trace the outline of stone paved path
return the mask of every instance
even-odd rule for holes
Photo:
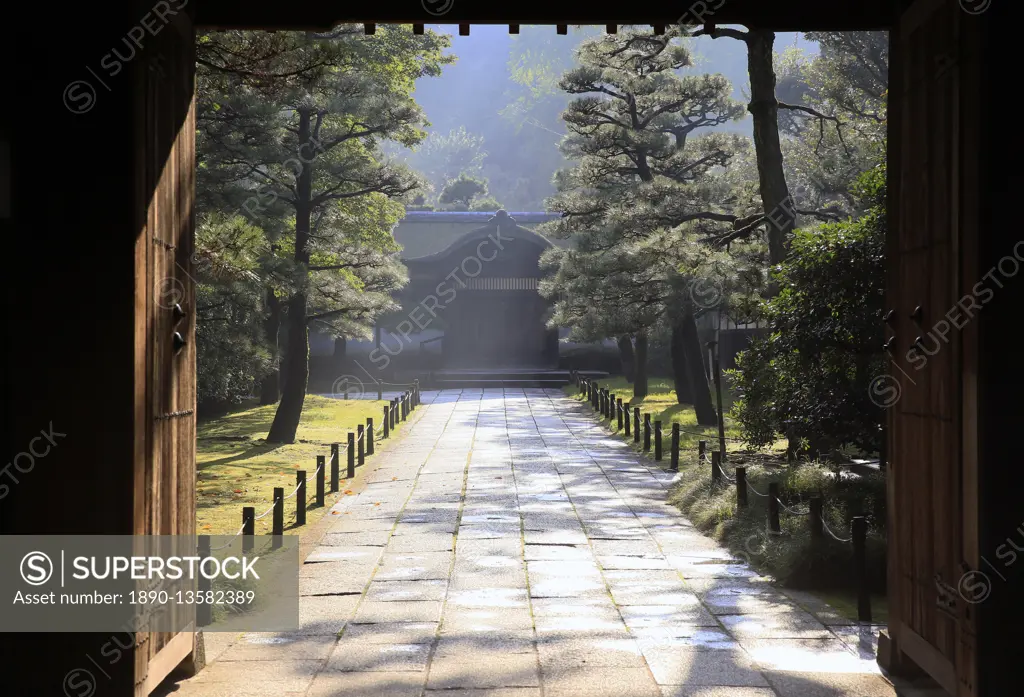
[[[426,394],[402,440],[392,443],[362,494],[343,498],[330,532],[301,568],[301,629],[293,633],[244,635],[232,639],[197,677],[179,684],[178,696],[431,697],[890,697],[895,693],[874,664],[874,628],[855,626],[806,597],[775,590],[694,528],[665,499],[672,478],[607,434],[581,406],[555,390],[458,390]]]

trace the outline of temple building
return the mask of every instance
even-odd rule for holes
[[[549,304],[537,291],[540,278],[539,258],[546,249],[565,241],[552,241],[528,228],[558,217],[559,213],[510,213],[500,209],[496,212],[466,212],[412,211],[395,227],[394,236],[402,247],[401,257],[409,271],[409,282],[397,296],[403,310],[380,319],[372,341],[346,341],[346,350],[349,356],[364,355],[379,370],[391,374],[401,371],[442,370],[554,369],[559,365],[559,337],[568,331],[548,328]],[[315,356],[334,352],[333,338],[311,335],[311,350]]]

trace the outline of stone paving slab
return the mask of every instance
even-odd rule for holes
[[[552,389],[479,389],[422,393],[422,401],[400,433],[372,462],[364,488],[338,500],[328,532],[300,568],[300,629],[291,632],[241,634],[231,639],[199,675],[178,685],[182,697],[556,697],[895,697],[874,661],[878,628],[845,620],[813,595],[777,589],[709,538],[702,536],[666,499],[674,476],[607,433],[585,406]]]

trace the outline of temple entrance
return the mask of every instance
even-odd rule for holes
[[[543,322],[544,302],[533,287],[519,290],[479,290],[470,288],[452,303],[449,326],[443,341],[444,365],[448,368],[513,368],[546,366],[548,362],[548,332]]]
[[[557,331],[546,328],[547,301],[537,292],[540,276],[539,257],[552,244],[547,239],[520,225],[505,210],[499,210],[486,224],[463,235],[443,250],[431,255],[407,259],[411,281],[402,296],[402,307],[411,309],[428,297],[436,297],[442,308],[436,311],[443,329],[439,366],[449,370],[496,370],[514,368],[555,368],[558,360]]]

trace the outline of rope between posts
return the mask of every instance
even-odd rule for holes
[[[263,513],[258,516],[253,517],[255,522],[255,520],[259,520],[261,519],[273,511],[276,506],[276,502],[268,509]]]
[[[303,482],[298,483],[291,493],[284,497],[284,499],[290,498],[296,495],[299,488],[305,484],[308,484],[310,481],[310,477],[308,474],[306,478]],[[322,464],[317,467],[312,476],[314,476],[322,469],[324,465]],[[262,515],[266,515],[265,513]],[[346,447],[347,450],[347,444]]]
[[[747,483],[747,487],[751,492],[760,497],[768,498],[768,494],[757,491],[748,481]]]
[[[211,548],[210,551],[217,551],[225,548],[231,545],[236,537],[242,534],[244,530],[244,523],[235,534],[231,538],[226,544],[216,547]]]
[[[806,516],[810,514],[810,511],[799,511],[787,507],[778,497],[774,497],[779,506],[788,513],[792,515],[801,516]]]
[[[839,542],[844,543],[848,543],[852,542],[852,538],[842,538],[838,536],[828,527],[826,523],[822,519],[821,523],[824,530],[834,539]]]

